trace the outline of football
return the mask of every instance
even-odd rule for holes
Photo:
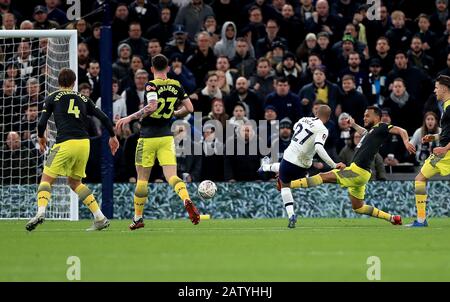
[[[209,180],[205,180],[200,183],[198,187],[198,193],[202,199],[209,199],[213,198],[216,193],[217,189],[217,187],[215,183]]]

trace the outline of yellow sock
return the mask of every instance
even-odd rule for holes
[[[84,184],[80,184],[75,190],[79,198],[79,200],[83,202],[96,217],[98,212],[102,213],[101,212],[98,204],[90,189],[86,186]]]
[[[137,183],[134,196],[135,219],[140,219],[143,215],[144,207],[147,200],[148,194],[148,182],[146,181],[138,180]]]
[[[47,206],[50,199],[51,193],[51,187],[50,183],[46,182],[41,182],[39,185],[38,189],[37,198],[38,207],[45,207]]]
[[[169,184],[184,202],[186,199],[190,199],[190,197],[186,187],[186,184],[177,176],[173,176],[169,179]]]
[[[367,205],[363,205],[363,206],[359,208],[354,210],[355,212],[359,214],[363,214],[377,218],[383,219],[389,221],[391,221],[391,214],[384,212],[380,210],[375,207]]]
[[[426,182],[424,181],[415,181],[415,194],[417,213],[417,218],[418,222],[423,222],[426,218],[426,202],[427,198],[426,187]]]
[[[320,175],[318,174],[311,177],[298,179],[298,180],[291,181],[291,188],[305,188],[314,187],[323,184],[323,181]]]

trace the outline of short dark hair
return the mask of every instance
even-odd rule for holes
[[[168,66],[168,61],[167,57],[161,54],[158,54],[152,58],[152,65],[156,71],[165,71]]]
[[[90,84],[86,82],[82,82],[84,83],[79,84],[78,89],[80,91],[86,89],[87,89],[91,90],[92,88]]]
[[[355,77],[353,75],[349,74],[346,74],[342,77],[341,82],[343,82],[349,80],[353,81],[354,84],[355,82]]]
[[[368,110],[373,110],[376,115],[381,118],[382,116],[382,112],[380,108],[376,106],[369,106],[365,109]]]
[[[74,84],[76,80],[76,75],[74,71],[69,68],[62,68],[59,73],[58,78],[58,83],[60,87],[72,87]]]
[[[289,85],[289,82],[287,78],[288,77],[282,76],[280,76],[276,78],[275,82],[276,84],[281,83],[288,83]]]
[[[449,88],[450,88],[450,77],[445,75],[440,75],[436,80],[436,82],[440,84],[440,85],[444,85]]]

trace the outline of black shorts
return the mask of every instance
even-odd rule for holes
[[[293,180],[299,179],[305,177],[307,174],[307,169],[298,166],[289,162],[289,161],[282,159],[279,170],[279,179],[284,183],[288,184]]]

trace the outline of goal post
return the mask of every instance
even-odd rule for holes
[[[43,99],[58,88],[58,73],[64,67],[72,69],[76,74],[78,70],[77,53],[77,30],[0,30],[0,64],[2,79],[0,113],[2,117],[0,126],[3,145],[1,150],[0,205],[0,219],[6,219],[29,218],[35,215],[37,207],[36,196],[37,188],[48,151],[44,155],[40,155],[38,151],[36,124],[41,112]],[[67,186],[66,178],[58,178],[52,188],[52,196],[46,213],[48,219],[78,220],[78,196]],[[47,136],[50,148],[56,141],[56,128],[52,117],[49,121],[47,128]],[[38,108],[38,115],[32,113],[34,108]],[[76,81],[74,89],[78,86]]]

